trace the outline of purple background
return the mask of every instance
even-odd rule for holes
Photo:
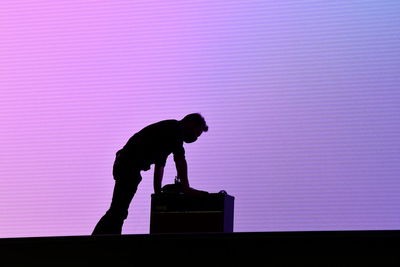
[[[216,193],[222,189],[235,196],[235,232],[268,231],[400,229],[400,137],[399,132],[400,90],[400,3],[396,1],[138,1],[27,1],[2,0],[0,8],[0,237],[88,235],[109,206],[114,182],[111,174],[114,155],[136,131],[151,123],[170,118],[180,119],[188,113],[202,112],[211,128],[195,144],[185,144],[191,186]],[[142,173],[143,179],[125,224],[124,233],[148,233],[153,168]],[[164,184],[172,182],[176,172],[171,156],[167,161]]]

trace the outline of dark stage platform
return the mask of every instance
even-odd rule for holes
[[[367,263],[378,266],[387,265],[398,265],[400,261],[400,231],[340,231],[330,232],[278,232],[244,233],[198,234],[162,234],[140,235],[106,236],[80,236],[0,239],[1,266],[30,266],[34,265],[59,266],[92,266],[102,264],[113,266],[126,266],[160,264],[167,266],[214,265],[246,264],[246,266],[276,266],[287,264],[295,265],[302,264],[311,264],[321,266],[358,266]]]

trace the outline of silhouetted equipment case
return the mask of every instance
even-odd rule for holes
[[[234,197],[221,192],[219,193],[212,193],[202,196],[188,196],[184,194],[172,194],[164,193],[151,195],[151,206],[150,229],[150,233],[210,233],[223,232],[228,233],[233,231]]]

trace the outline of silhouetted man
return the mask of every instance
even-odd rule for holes
[[[181,179],[184,194],[196,194],[201,192],[190,187],[187,172],[187,165],[183,143],[194,143],[202,133],[208,131],[208,127],[203,117],[197,113],[193,113],[185,116],[182,120],[165,120],[147,126],[131,137],[123,148],[117,152],[113,168],[113,175],[115,182],[111,205],[109,209],[96,225],[92,235],[117,234],[121,235],[123,222],[128,217],[128,209],[133,197],[142,178],[140,172],[149,170],[151,164],[155,164],[154,171],[154,193],[160,193],[165,164],[168,157],[172,152],[177,170],[177,176]]]

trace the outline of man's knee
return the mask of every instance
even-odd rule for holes
[[[125,220],[127,218],[128,214],[128,210],[118,209],[114,208],[110,208],[107,212],[107,216],[117,220]]]

